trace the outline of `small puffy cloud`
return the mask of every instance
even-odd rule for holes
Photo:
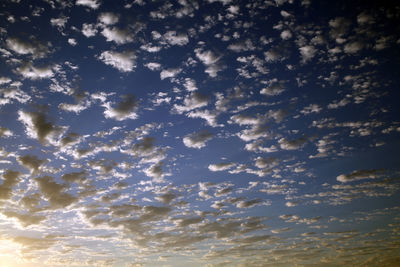
[[[200,118],[205,120],[208,125],[212,127],[216,127],[223,126],[223,125],[217,123],[217,119],[218,113],[213,111],[205,110],[195,110],[197,111],[192,111],[186,114],[190,118]]]
[[[104,112],[106,118],[111,118],[120,121],[127,119],[136,119],[137,115],[136,111],[137,111],[139,105],[137,100],[135,96],[131,95],[126,95],[121,97],[124,99],[122,101],[118,103],[116,107],[112,107],[110,102],[107,102],[102,105],[107,109]]]
[[[265,168],[271,168],[277,166],[279,161],[278,159],[274,157],[270,157],[266,158],[258,157],[255,162],[255,166],[258,168],[264,169]]]
[[[165,204],[168,204],[174,200],[177,196],[177,195],[171,192],[166,192],[168,193],[165,193],[159,196],[155,197],[155,199]]]
[[[30,63],[26,63],[16,69],[16,72],[24,77],[29,79],[34,80],[49,78],[53,77],[54,75],[53,71],[51,66],[36,67],[34,66]]]
[[[200,149],[200,148],[205,147],[207,141],[213,138],[213,134],[207,131],[200,131],[186,136],[183,139],[183,143],[188,147]]]
[[[215,53],[210,50],[203,51],[202,49],[196,49],[195,52],[197,57],[206,67],[205,73],[206,72],[211,77],[216,77],[218,72],[223,70],[224,66],[220,64],[219,59],[220,61],[220,57],[216,56]]]
[[[119,16],[111,12],[103,12],[105,13],[101,13],[98,17],[99,22],[105,25],[111,25],[116,24],[119,20]]]
[[[157,163],[152,165],[148,168],[143,171],[146,175],[147,176],[153,178],[153,181],[156,182],[163,182],[163,178],[165,175],[162,169],[163,163],[161,161]]]
[[[72,38],[70,38],[69,37],[68,42],[71,46],[73,46],[77,45],[77,43],[76,39]]]
[[[196,81],[190,78],[186,78],[185,81],[184,86],[186,90],[192,92],[197,90],[198,89],[196,85]]]
[[[20,89],[18,88],[9,88],[5,89],[0,89],[0,93],[2,96],[2,98],[0,98],[0,106],[2,105],[12,103],[14,99],[15,100],[21,103],[26,103],[30,101],[31,99],[31,97],[26,93]]]
[[[54,18],[50,19],[50,21],[51,25],[60,29],[61,31],[64,28],[69,18],[70,17],[62,16],[58,17],[60,18]]]
[[[76,0],[76,5],[80,5],[88,7],[92,9],[97,9],[100,5],[99,1],[97,0]]]
[[[18,119],[24,124],[26,133],[30,138],[37,139],[40,143],[45,144],[49,144],[56,145],[61,137],[66,131],[66,127],[57,126],[47,120],[46,114],[39,112],[26,112],[20,110],[18,113],[19,117]]]
[[[298,205],[299,203],[296,201],[288,201],[284,204],[288,207],[294,207]]]
[[[77,114],[86,109],[90,106],[90,102],[87,102],[83,101],[77,104],[61,103],[58,107],[62,110],[69,112],[73,112]]]
[[[220,171],[224,171],[232,168],[237,165],[234,163],[220,163],[216,164],[210,164],[208,167],[209,170],[215,172]]]
[[[91,37],[96,35],[97,34],[97,30],[95,25],[94,24],[90,24],[84,23],[82,26],[82,34],[86,36],[87,37]]]
[[[161,64],[159,63],[154,62],[150,62],[145,64],[144,65],[144,66],[153,71],[155,71],[161,69]]]
[[[372,169],[370,170],[356,170],[349,174],[344,174],[337,176],[336,180],[343,183],[350,182],[365,179],[373,179],[379,177],[379,170]]]
[[[341,17],[338,17],[329,21],[329,25],[331,28],[330,34],[333,39],[338,39],[342,37],[348,33],[349,28],[351,24],[351,21],[345,18]]]
[[[236,205],[237,208],[250,208],[254,206],[262,204],[262,200],[260,199],[252,199],[254,200],[243,201],[239,201]]]
[[[19,183],[20,172],[16,171],[8,170],[2,175],[2,183],[0,186],[0,200],[3,199],[8,199],[11,197],[12,193],[12,187]]]
[[[182,71],[182,69],[180,68],[168,68],[170,69],[165,69],[161,71],[160,76],[161,80],[163,80],[167,78],[172,78],[174,77]]]
[[[130,51],[119,52],[111,51],[105,51],[101,53],[101,55],[97,58],[102,61],[107,65],[109,65],[117,69],[122,72],[129,72],[133,71],[136,66],[136,61],[135,63],[136,56],[134,52]]]
[[[300,54],[302,58],[302,63],[306,63],[307,62],[313,58],[317,52],[317,49],[315,47],[308,45],[304,46],[299,48]]]
[[[267,87],[262,89],[260,92],[260,94],[266,95],[269,96],[276,96],[282,94],[285,90],[285,88],[283,84],[281,83],[275,83]]]
[[[184,105],[174,105],[174,109],[180,114],[184,112],[191,111],[191,110],[206,106],[208,105],[208,101],[209,97],[200,93],[196,91],[194,92],[193,92],[188,96],[184,99]]]
[[[182,46],[186,45],[189,41],[188,37],[186,34],[182,33],[178,33],[175,31],[167,31],[163,36],[166,41],[171,45],[175,45]]]
[[[82,172],[73,172],[64,174],[61,178],[66,182],[69,183],[81,183],[85,181],[86,179],[86,172],[84,171],[80,171]]]
[[[10,83],[12,80],[10,78],[6,77],[1,77],[0,75],[0,85]]]
[[[114,28],[104,28],[102,32],[101,33],[105,38],[106,36],[107,41],[110,42],[112,41],[118,44],[123,44],[128,43],[133,41],[133,36],[131,32],[127,29],[120,29],[116,27],[112,27]]]
[[[19,163],[23,166],[28,169],[34,174],[39,172],[41,166],[47,162],[48,161],[44,159],[42,160],[37,157],[38,156],[32,155],[24,155],[26,156],[21,156],[17,159]]]
[[[354,54],[358,52],[363,49],[364,45],[364,43],[360,41],[353,41],[355,42],[347,43],[344,47],[344,52],[350,54]]]
[[[18,54],[25,55],[30,54],[35,58],[39,58],[43,57],[48,53],[48,49],[46,45],[36,40],[25,41],[15,37],[11,37],[6,40],[6,44],[9,49],[17,53]]]
[[[309,140],[305,137],[299,137],[299,138],[291,140],[287,140],[286,138],[282,138],[278,140],[279,146],[280,144],[281,149],[288,150],[295,150],[299,149],[304,146],[304,144]]]
[[[39,178],[35,178],[35,180],[38,184],[39,188],[41,192],[47,199],[50,205],[49,208],[54,209],[67,207],[78,200],[78,198],[72,195],[65,192],[68,188],[68,186],[64,184],[60,184],[55,182],[53,177],[48,176],[44,176]]]
[[[228,47],[228,49],[233,51],[236,52],[251,51],[255,49],[255,47],[250,39],[246,39],[248,40],[245,40],[230,44]]]
[[[281,32],[280,36],[283,40],[287,40],[291,38],[292,38],[292,34],[289,30],[285,30]]]
[[[318,113],[323,109],[317,104],[311,104],[303,108],[300,112],[301,113],[307,115],[311,113]],[[328,107],[329,109],[329,106]]]
[[[3,127],[0,127],[0,138],[5,137],[9,137],[13,135],[12,131],[7,128]]]

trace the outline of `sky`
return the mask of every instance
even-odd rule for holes
[[[1,0],[0,5],[0,267],[70,266],[196,266],[398,266],[400,259],[400,110],[399,106],[400,90],[400,3],[393,1],[254,0],[250,1],[226,0]]]

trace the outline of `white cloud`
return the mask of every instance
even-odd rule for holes
[[[183,139],[183,143],[188,147],[200,149],[200,148],[205,147],[207,141],[210,140],[213,136],[213,134],[207,131],[202,131],[194,133],[193,133],[184,137]]]
[[[285,30],[281,32],[280,36],[283,40],[287,40],[291,38],[292,38],[292,34],[289,30]]]
[[[337,181],[344,183],[354,181],[365,179],[371,179],[379,177],[378,172],[378,170],[373,169],[371,170],[361,170],[353,171],[352,173],[348,174],[344,174],[337,176]]]
[[[187,96],[184,100],[184,105],[174,105],[174,109],[180,114],[184,112],[188,111],[208,105],[208,101],[209,97],[200,93],[196,91]]]
[[[163,36],[168,43],[172,45],[184,46],[184,45],[188,44],[189,40],[187,35],[182,33],[179,33],[179,34],[175,31],[167,31]]]
[[[119,20],[119,16],[111,12],[104,12],[99,15],[98,19],[100,22],[101,23],[105,25],[111,25],[116,24]]]
[[[133,71],[136,66],[136,62],[135,61],[136,57],[134,52],[130,51],[119,52],[111,51],[105,51],[101,53],[101,54],[98,58],[104,62],[104,63],[113,67],[117,69],[122,72],[128,72]]]
[[[280,83],[274,83],[268,87],[264,88],[260,91],[260,95],[261,94],[269,96],[276,96],[281,94],[285,91],[285,87]]]
[[[129,30],[127,29],[120,29],[116,27],[112,27],[114,28],[104,28],[102,32],[101,33],[109,42],[113,41],[118,44],[123,44],[128,43],[133,41],[133,36]]]
[[[295,150],[299,149],[304,146],[304,144],[309,140],[305,137],[299,137],[299,138],[291,140],[287,140],[286,138],[282,138],[278,140],[279,146],[280,144],[281,149],[288,150]]]
[[[70,17],[63,16],[58,17],[60,18],[52,18],[50,21],[51,25],[60,28],[58,29],[63,29],[69,18]]]
[[[210,164],[208,167],[209,170],[215,172],[220,171],[224,171],[232,168],[237,165],[234,163],[221,163],[217,164]]]
[[[82,34],[86,36],[87,37],[91,37],[96,35],[97,33],[96,25],[92,24],[90,24],[84,23],[82,26]]]
[[[206,68],[205,72],[209,74],[210,77],[216,77],[218,72],[224,69],[224,66],[219,63],[220,57],[218,57],[210,50],[204,51],[201,49],[196,49],[195,51],[196,55],[202,62],[206,67]]]
[[[99,1],[97,0],[76,0],[76,5],[81,5],[86,6],[93,9],[97,9],[100,5]]]
[[[137,115],[136,111],[137,111],[139,105],[137,101],[135,96],[131,95],[126,95],[121,97],[124,99],[120,102],[118,104],[116,107],[112,107],[110,102],[107,102],[102,105],[107,109],[104,112],[106,118],[111,118],[120,121],[127,119],[136,119]]]
[[[16,69],[16,72],[23,76],[25,78],[32,79],[30,80],[35,80],[49,78],[53,77],[54,75],[53,71],[51,66],[36,67],[34,66],[30,63],[26,63]]]
[[[182,71],[182,69],[180,68],[168,68],[170,69],[165,69],[161,71],[160,76],[161,80],[163,80],[167,78],[172,78],[174,77]]]
[[[313,58],[317,52],[317,49],[315,47],[308,45],[302,47],[300,47],[299,50],[302,57],[302,63],[306,63],[307,62]]]
[[[8,48],[17,53],[23,55],[30,54],[35,58],[40,58],[45,56],[49,52],[47,46],[41,42],[40,42],[36,40],[25,41],[18,38],[13,37],[6,39],[6,44]]]
[[[48,121],[47,117],[44,113],[40,112],[26,112],[20,110],[18,113],[19,117],[18,118],[24,125],[26,134],[31,138],[36,139],[43,144],[47,144],[58,145],[59,141],[66,131],[67,127],[56,126],[52,123]]]
[[[151,62],[144,64],[144,66],[153,71],[155,71],[161,69],[161,64],[154,62]]]

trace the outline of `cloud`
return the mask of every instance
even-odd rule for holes
[[[205,147],[207,141],[213,138],[213,134],[207,131],[198,131],[200,132],[193,133],[184,137],[183,139],[183,143],[188,147],[200,149],[200,148]]]
[[[305,143],[309,140],[305,137],[299,137],[299,138],[291,140],[287,140],[286,138],[282,138],[278,140],[279,146],[280,144],[281,149],[288,150],[295,150],[299,149],[305,145]]]
[[[174,108],[180,115],[184,112],[199,108],[208,105],[208,101],[209,97],[200,93],[201,92],[194,91],[196,92],[193,92],[188,96],[184,99],[184,105],[179,105],[175,104]]]
[[[160,76],[161,80],[163,80],[167,78],[172,78],[174,77],[182,71],[182,69],[180,68],[168,68],[170,69],[165,69],[161,71]]]
[[[20,103],[26,103],[30,101],[31,99],[30,95],[29,95],[25,92],[22,90],[18,88],[8,88],[6,89],[0,89],[0,94],[2,94],[3,98],[0,98],[0,105],[10,104],[14,101],[11,100],[15,100],[19,102]]]
[[[106,36],[107,41],[110,42],[112,41],[118,44],[125,44],[133,41],[133,36],[131,32],[127,29],[120,29],[116,27],[112,27],[114,28],[104,28],[102,32],[101,33],[105,38]]]
[[[200,118],[205,120],[209,126],[214,127],[224,126],[222,124],[218,124],[217,121],[218,113],[213,111],[205,110],[195,110],[197,111],[192,111],[186,114],[190,118]]]
[[[13,211],[4,211],[3,213],[6,217],[13,218],[17,218],[19,221],[24,227],[32,225],[38,224],[46,219],[46,216],[42,215],[37,215],[30,213],[20,213]]]
[[[129,72],[133,71],[136,66],[136,56],[134,52],[130,51],[119,52],[111,51],[105,51],[101,53],[101,55],[97,58],[101,60],[106,64],[109,65],[117,69],[122,72]]]
[[[36,40],[25,41],[20,39],[16,37],[11,37],[6,40],[6,43],[7,47],[18,54],[25,55],[30,54],[35,58],[41,58],[47,55],[48,51],[48,47],[44,44],[43,43]]]
[[[105,25],[112,25],[116,24],[119,20],[119,16],[117,14],[110,12],[103,12],[105,13],[101,13],[98,17],[99,22]]]
[[[373,169],[369,170],[356,170],[349,174],[342,174],[336,177],[337,181],[344,183],[360,180],[365,179],[372,179],[380,177],[379,172],[381,172],[381,171]]]
[[[265,168],[270,168],[274,167],[278,165],[279,161],[277,158],[273,157],[261,158],[263,157],[257,157],[257,158],[255,162],[255,166],[258,168],[264,169]]]
[[[289,201],[284,204],[288,207],[294,207],[298,205],[300,203],[296,201]]]
[[[13,135],[12,131],[7,128],[3,127],[0,127],[0,138],[6,137],[5,138],[13,136]]]
[[[100,5],[99,1],[97,0],[76,0],[76,5],[80,5],[88,7],[92,9],[97,9]]]
[[[82,34],[86,36],[87,37],[91,37],[96,35],[98,30],[96,29],[96,25],[92,24],[90,24],[84,23],[82,26]]]
[[[42,160],[40,160],[37,156],[33,155],[24,155],[26,156],[22,156],[18,157],[18,162],[23,166],[29,169],[30,169],[31,173],[34,174],[38,173],[42,165],[48,161],[44,159]]]
[[[236,205],[237,208],[250,208],[255,206],[258,205],[262,204],[262,200],[260,199],[252,199],[254,200],[243,201],[239,201]]]
[[[60,18],[52,18],[50,21],[51,25],[56,27],[60,30],[63,30],[69,18],[70,17],[63,16],[58,17]]]
[[[268,87],[264,88],[260,91],[260,95],[261,94],[269,96],[276,96],[282,94],[285,90],[285,88],[282,83],[274,83]]]
[[[216,56],[215,53],[210,50],[203,51],[202,49],[195,49],[195,53],[197,57],[206,67],[206,68],[205,72],[209,74],[210,77],[216,77],[218,72],[222,71],[225,67],[218,61],[220,61],[220,57]]]
[[[315,55],[317,53],[317,49],[315,47],[308,45],[304,46],[299,48],[299,49],[302,59],[301,63],[306,63],[312,59]]]
[[[24,77],[32,80],[36,80],[41,79],[50,78],[54,76],[54,74],[52,70],[52,66],[42,66],[40,67],[34,66],[30,63],[24,63],[24,64],[16,69],[16,72]]]
[[[17,112],[19,116],[18,118],[24,125],[26,134],[31,138],[36,139],[43,144],[48,144],[57,145],[58,141],[65,132],[68,127],[57,126],[47,120],[46,114],[41,112],[26,112],[21,110]]]
[[[232,168],[237,165],[234,163],[220,163],[216,164],[210,164],[208,167],[209,170],[215,172],[220,171],[224,171]]]
[[[120,96],[123,100],[118,103],[116,107],[112,107],[110,102],[107,102],[102,105],[107,109],[104,112],[106,118],[111,118],[120,121],[127,119],[135,119],[138,117],[136,113],[139,105],[138,101],[137,101],[135,96],[131,95]]]
[[[187,44],[188,44],[189,40],[187,35],[183,33],[178,33],[175,31],[167,31],[163,36],[167,42],[171,45],[174,45],[183,46]]]
[[[0,186],[0,200],[5,199],[9,199],[12,195],[12,187],[18,184],[20,175],[21,173],[17,171],[7,170],[2,176],[2,183]]]
[[[68,188],[68,186],[64,184],[59,184],[55,182],[53,177],[47,176],[42,177],[33,179],[38,183],[39,188],[41,192],[47,199],[50,205],[49,208],[54,209],[63,208],[67,207],[78,200],[78,198],[72,195],[65,192]]]
[[[157,163],[152,165],[148,168],[143,171],[148,177],[152,177],[154,182],[158,182],[160,183],[164,181],[163,178],[165,175],[162,169],[163,165],[163,161],[162,163],[161,161]]]
[[[144,65],[144,66],[153,71],[155,71],[161,69],[161,64],[160,64],[156,62],[150,62],[145,64]]]

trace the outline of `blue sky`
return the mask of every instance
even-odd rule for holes
[[[399,141],[400,127],[398,102],[399,70],[399,5],[340,1],[281,0],[267,1],[205,0],[152,1],[48,0],[39,1],[5,0],[0,5],[0,266],[162,266],[352,266],[395,266],[398,261],[400,213],[399,198]]]

